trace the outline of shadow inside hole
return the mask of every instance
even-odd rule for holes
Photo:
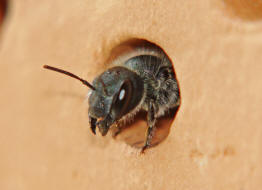
[[[140,111],[135,117],[133,122],[124,126],[120,127],[120,131],[115,137],[115,135],[118,131],[119,130],[115,127],[112,128],[112,133],[116,140],[124,141],[127,144],[133,147],[138,148],[142,148],[146,139],[147,121],[146,122],[147,114],[145,111]],[[156,127],[151,145],[152,147],[159,144],[160,143],[166,139],[169,133],[173,122],[179,107],[175,107],[177,108],[172,109],[165,115],[164,116],[157,119]]]
[[[111,50],[110,55],[106,61],[106,62],[110,63],[114,60],[123,55],[128,54],[133,52],[137,49],[139,48],[150,49],[156,51],[163,52],[166,57],[170,60],[166,54],[165,54],[164,50],[155,44],[150,42],[146,40],[134,38],[132,38],[125,41],[119,45],[115,47]]]

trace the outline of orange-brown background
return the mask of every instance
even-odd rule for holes
[[[0,118],[0,190],[47,189],[184,189],[244,190],[261,189],[262,185],[262,73],[262,8],[261,1],[207,1],[161,0],[163,1],[141,0],[130,1],[126,0],[81,0],[75,1],[53,0],[40,1],[22,0],[16,1],[9,1],[8,11],[1,29],[0,40]],[[163,48],[173,61],[181,91],[182,103],[166,140],[159,145],[147,151],[142,157],[138,150],[130,147],[123,142],[114,140],[109,136],[105,138],[91,135],[88,125],[87,106],[84,101],[87,90],[78,83],[42,69],[43,64],[55,65],[77,73],[90,81],[108,66],[104,62],[108,57],[111,50],[120,43],[131,38],[143,38],[158,44]]]

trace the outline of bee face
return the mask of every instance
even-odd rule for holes
[[[90,122],[92,119],[91,125],[92,131],[94,132],[97,125],[102,135],[106,135],[111,125],[125,115],[135,108],[141,102],[143,95],[144,90],[143,85],[143,81],[136,73],[131,71],[124,67],[114,67],[104,72],[93,80],[93,85],[96,90],[92,92],[89,98],[89,112]]]

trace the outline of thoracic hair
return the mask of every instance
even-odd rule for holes
[[[147,48],[139,48],[126,55],[121,57],[113,62],[114,65],[120,65],[125,67],[135,72],[140,76],[143,81],[144,85],[144,98],[142,99],[139,107],[146,111],[148,107],[148,101],[153,99],[155,103],[157,111],[156,117],[159,117],[163,115],[171,109],[178,106],[180,102],[179,92],[178,85],[172,64],[170,60],[163,52],[158,49],[154,48],[153,49]],[[135,112],[140,111],[136,109]],[[131,115],[135,115],[132,112]]]

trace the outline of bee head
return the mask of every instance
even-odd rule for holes
[[[92,90],[88,100],[89,104],[89,111],[88,109],[90,123],[92,132],[96,135],[96,127],[98,127],[100,132],[103,136],[106,135],[111,125],[115,122],[120,119],[134,109],[141,101],[143,96],[144,88],[142,79],[134,72],[124,67],[117,66],[109,69],[104,72],[95,78],[92,85],[88,82],[77,76],[67,71],[46,65],[44,65],[44,68],[58,72],[62,73],[76,79],[80,80],[83,84],[87,86]]]
[[[89,113],[91,128],[94,134],[97,125],[99,130],[103,136],[106,135],[111,125],[115,122],[120,119],[134,109],[140,102],[143,96],[143,83],[141,79],[135,72],[131,71],[124,67],[113,67],[104,72],[93,80],[93,85],[96,90],[93,90],[90,95],[88,100],[89,102]]]

